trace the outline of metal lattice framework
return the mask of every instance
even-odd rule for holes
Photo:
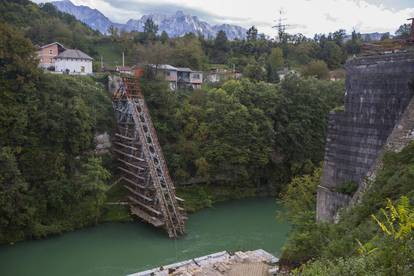
[[[185,216],[183,208],[179,207],[178,201],[183,201],[175,195],[175,188],[171,178],[147,107],[139,85],[139,79],[132,77],[121,77],[117,91],[113,95],[113,106],[117,117],[118,131],[115,135],[113,149],[119,162],[119,169],[122,175],[124,186],[128,191],[128,199],[132,213],[147,222],[157,227],[165,228],[170,238],[175,238],[185,233]]]

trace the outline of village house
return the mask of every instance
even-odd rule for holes
[[[174,91],[178,89],[200,89],[203,82],[203,73],[198,71],[194,71],[189,68],[184,68],[176,67],[166,64],[156,65],[151,65],[152,68],[157,70],[159,73],[163,74],[164,78],[169,84],[170,89]]]
[[[40,60],[40,62],[39,66],[44,69],[48,69],[49,70],[54,71],[54,58],[58,56],[61,53],[66,50],[64,46],[57,42],[53,42],[55,43],[48,44],[40,47],[38,51],[38,55]]]
[[[38,52],[40,60],[39,66],[50,71],[60,73],[73,74],[84,75],[93,73],[92,64],[92,58],[86,54],[79,50],[75,49],[68,49],[58,42],[55,42],[50,44],[42,46]]]
[[[210,83],[217,83],[225,81],[232,79],[239,79],[243,76],[242,75],[241,73],[235,70],[231,70],[219,68],[213,68],[207,73],[206,77],[206,81]]]

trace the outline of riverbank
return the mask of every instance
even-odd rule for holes
[[[241,188],[236,186],[229,186],[225,185],[221,186],[203,184],[205,185],[178,186],[176,191],[178,196],[184,199],[183,207],[184,207],[187,213],[194,213],[204,209],[212,207],[214,204],[233,200],[237,200],[249,198],[260,198],[274,196],[274,192],[266,191],[259,191],[254,187]],[[119,184],[114,185],[108,190],[106,204],[103,209],[99,220],[101,223],[108,222],[127,222],[132,221],[135,219],[130,215],[128,205],[118,204],[119,203],[125,202],[126,194],[126,190]]]

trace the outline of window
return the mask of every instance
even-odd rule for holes
[[[53,50],[51,48],[49,51],[50,56],[51,55],[53,54]]]
[[[196,79],[200,79],[200,74],[193,74],[193,78]]]
[[[84,73],[85,71],[85,66],[81,66],[81,72]]]
[[[166,74],[168,77],[171,75],[170,71],[167,71]]]

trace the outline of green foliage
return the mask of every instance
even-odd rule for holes
[[[42,4],[39,6],[28,0],[23,0],[19,1],[0,1],[0,23],[6,23],[14,26],[24,33],[27,37],[31,39],[34,44],[42,45],[58,41],[67,47],[76,48],[81,50],[91,55],[95,55],[94,47],[94,43],[100,36],[98,32],[94,31],[79,21],[74,17],[68,14],[60,12],[50,3]]]
[[[334,224],[315,223],[313,218],[298,220],[290,237],[283,254],[283,262],[297,265],[312,259],[317,261],[304,265],[300,271],[301,275],[411,275],[414,252],[413,209],[410,203],[414,197],[414,188],[412,184],[414,160],[414,144],[412,143],[399,153],[387,153],[384,158],[384,166],[377,176],[375,181],[364,195],[361,203],[342,213],[340,223]],[[286,205],[294,211],[287,212],[288,218],[295,219],[296,209],[295,205]],[[293,194],[300,191],[298,183],[288,185]],[[314,212],[314,207],[302,212]]]
[[[336,188],[335,191],[340,193],[352,196],[357,190],[358,188],[358,184],[354,181],[347,181],[343,183]]]
[[[2,98],[0,116],[1,127],[0,140],[0,243],[17,241],[27,237],[41,237],[94,223],[98,220],[105,197],[106,183],[109,177],[108,171],[102,167],[101,160],[93,156],[94,144],[94,134],[99,131],[107,131],[112,128],[112,118],[111,101],[102,85],[89,77],[77,77],[53,75],[45,75],[38,71],[34,48],[18,31],[0,23],[0,81],[2,88],[0,92]]]
[[[308,276],[312,276],[316,275],[321,276],[355,276],[376,275],[380,276],[381,275],[385,276],[386,274],[382,272],[376,264],[372,257],[360,256],[345,258],[339,258],[335,260],[325,259],[318,260],[310,263],[295,271],[294,275]]]
[[[170,93],[163,83],[144,81],[143,88],[149,108],[173,178],[178,186],[190,183],[208,184],[216,190],[229,186],[242,192],[255,190],[259,193],[276,194],[293,176],[311,172],[314,165],[322,161],[324,146],[327,114],[335,106],[341,104],[343,91],[343,82],[326,82],[313,79],[305,80],[298,77],[288,77],[279,86],[261,82],[255,83],[247,79],[226,82],[219,89],[199,90],[191,93],[185,92]]]
[[[401,39],[405,39],[409,38],[411,31],[411,24],[402,24],[395,33],[397,37]]]
[[[302,75],[306,77],[316,77],[316,78],[325,80],[329,79],[329,70],[327,64],[323,61],[319,60],[316,60],[312,61],[303,67],[302,71]]]

